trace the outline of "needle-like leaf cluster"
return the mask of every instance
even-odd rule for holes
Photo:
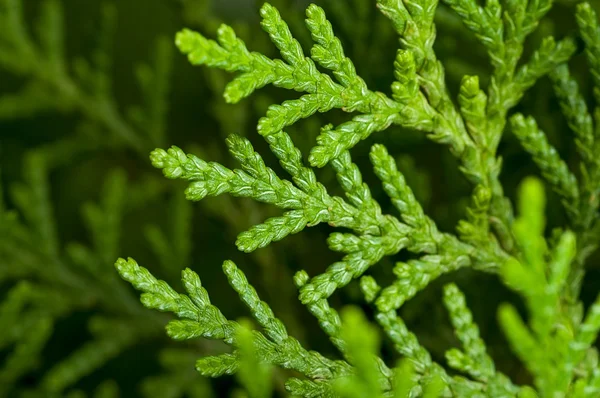
[[[341,258],[311,278],[303,269],[294,276],[299,298],[340,353],[341,359],[331,359],[303,347],[288,331],[267,303],[262,301],[240,268],[228,259],[223,264],[224,274],[261,329],[252,331],[225,316],[211,301],[197,274],[189,269],[182,272],[185,294],[181,294],[130,259],[115,263],[120,275],[142,293],[142,303],[150,308],[174,313],[179,318],[168,323],[167,333],[177,340],[203,338],[220,340],[232,347],[230,352],[199,359],[195,368],[202,374],[212,377],[236,373],[251,397],[270,397],[265,373],[270,366],[294,371],[284,385],[293,396],[339,397],[451,397],[593,397],[599,393],[598,351],[593,345],[600,327],[597,302],[584,313],[579,297],[585,260],[597,244],[598,184],[598,130],[565,64],[576,50],[574,39],[547,37],[523,60],[525,41],[551,7],[551,0],[488,2],[481,6],[474,0],[446,0],[446,5],[452,9],[483,46],[489,56],[492,72],[486,92],[480,85],[478,76],[464,76],[456,102],[446,85],[444,67],[435,52],[437,0],[378,0],[376,4],[397,31],[400,45],[393,64],[394,78],[388,94],[370,89],[346,54],[323,9],[313,4],[306,9],[306,25],[314,45],[305,52],[276,8],[266,2],[260,10],[261,24],[282,57],[272,58],[249,49],[230,26],[221,25],[215,41],[187,28],[176,35],[176,45],[192,64],[221,69],[236,74],[223,90],[226,102],[237,103],[268,85],[301,93],[298,98],[269,106],[256,128],[287,175],[282,176],[269,166],[248,139],[234,134],[227,138],[228,149],[240,168],[232,168],[187,153],[177,147],[152,151],[151,161],[167,178],[187,180],[186,199],[196,201],[225,194],[271,204],[282,212],[239,234],[236,245],[243,252],[254,252],[323,222],[333,229],[327,241],[330,249],[341,254]],[[443,299],[460,346],[446,351],[446,365],[438,363],[408,328],[397,310],[440,276],[465,268],[499,275],[506,286],[523,296],[529,316],[526,322],[511,304],[499,309],[499,322],[512,348],[532,375],[533,386],[517,385],[496,368],[460,289],[453,282],[444,288]],[[394,125],[422,132],[434,141],[448,146],[473,190],[470,204],[454,235],[441,230],[425,212],[384,144],[373,144],[369,155],[373,170],[396,210],[387,215],[373,196],[350,152],[362,141]],[[520,190],[519,215],[516,219],[500,182],[501,160],[497,153],[510,111],[539,79],[550,74],[563,111],[574,133],[581,160],[581,176],[572,172],[532,119],[518,114],[510,117],[512,130],[541,169],[543,177],[561,197],[570,223],[554,239],[545,238],[544,189],[537,179],[525,179]],[[306,160],[286,130],[302,119],[336,109],[353,114],[339,126],[324,125]],[[598,95],[600,34],[597,17],[586,3],[578,5],[577,18]],[[356,279],[375,316],[371,323],[357,307],[345,308],[340,315],[329,303],[330,296]],[[382,287],[371,272],[383,258],[410,251],[409,260],[395,263],[393,280]],[[344,196],[330,193],[312,168],[328,166],[333,169]],[[380,334],[372,323],[376,323],[402,359],[398,364],[385,363],[380,354]],[[256,385],[248,381],[249,365],[255,369]]]

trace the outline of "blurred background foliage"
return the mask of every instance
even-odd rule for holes
[[[298,303],[292,276],[300,267],[315,275],[337,259],[326,247],[327,226],[318,226],[248,255],[237,252],[234,243],[236,234],[276,213],[269,206],[238,198],[207,199],[195,205],[184,201],[180,184],[167,180],[149,165],[148,153],[156,147],[174,146],[233,167],[223,141],[230,132],[248,136],[272,167],[280,170],[255,128],[268,105],[291,97],[286,91],[266,87],[257,96],[235,105],[225,104],[221,93],[230,77],[220,71],[192,67],[173,47],[174,32],[187,26],[213,38],[220,23],[231,24],[250,49],[276,58],[276,50],[259,26],[259,1],[243,0],[0,0],[0,397],[220,397],[236,389],[232,379],[202,380],[193,368],[196,357],[222,350],[220,343],[172,344],[164,333],[165,317],[143,309],[132,290],[119,279],[112,265],[117,256],[133,256],[154,273],[177,287],[181,270],[188,265],[199,274],[217,306],[230,318],[247,316],[219,267],[224,259],[233,259],[294,335],[307,346],[334,358],[337,354],[306,309]],[[452,231],[464,212],[471,190],[448,150],[427,140],[422,134],[394,127],[359,144],[352,154],[385,211],[392,211],[368,164],[368,150],[375,141],[386,144],[426,210],[444,231]],[[519,383],[530,378],[509,351],[495,323],[497,305],[504,300],[521,305],[494,277],[466,270],[437,280],[402,309],[402,316],[437,361],[444,362],[443,351],[457,344],[441,302],[441,286],[451,278],[463,289],[497,366]],[[387,92],[393,77],[393,61],[399,44],[391,26],[376,9],[373,0],[313,0],[326,11],[349,56],[371,89]],[[450,10],[441,4],[436,17],[438,34],[435,48],[446,69],[446,77],[454,98],[463,74],[478,75],[485,86],[490,70],[483,48]],[[564,158],[576,164],[575,144],[547,77],[530,90],[517,109],[533,115]],[[532,162],[508,130],[499,150],[504,160],[502,180],[510,197],[523,176],[538,173]],[[576,35],[572,1],[560,1],[527,42],[534,49],[544,36]],[[323,125],[349,120],[348,114],[331,112],[299,122],[288,130],[306,155]],[[311,38],[303,23],[306,0],[272,0],[306,50]],[[580,51],[569,63],[588,99],[592,96],[587,66]],[[600,279],[597,256],[592,257],[583,291],[584,303],[592,301]],[[339,308],[342,303],[362,304],[356,283],[332,298],[331,304]],[[565,217],[556,197],[549,196],[549,230],[563,224]],[[407,260],[405,253],[372,268],[379,278],[392,278],[392,260]],[[316,171],[331,193],[339,193],[331,168]],[[392,350],[384,345],[384,356],[392,361]]]

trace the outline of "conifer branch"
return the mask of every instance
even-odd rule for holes
[[[586,260],[599,243],[600,166],[598,162],[600,111],[591,112],[566,63],[576,50],[574,39],[547,37],[523,60],[525,41],[552,7],[552,0],[444,1],[487,53],[492,68],[489,83],[473,69],[461,80],[455,102],[440,53],[435,51],[437,0],[377,0],[377,6],[399,38],[389,93],[373,91],[358,59],[381,32],[368,33],[372,15],[363,0],[352,0],[356,13],[333,6],[333,15],[362,15],[336,25],[319,6],[309,5],[303,27],[300,18],[286,22],[276,7],[267,3],[260,8],[261,26],[279,52],[280,60],[255,52],[228,25],[220,25],[215,41],[186,28],[177,34],[175,44],[193,65],[203,65],[236,74],[228,84],[214,73],[211,89],[223,89],[226,103],[236,103],[268,85],[300,93],[296,98],[266,106],[264,96],[253,109],[268,108],[256,127],[287,176],[282,176],[247,138],[233,133],[225,141],[238,166],[233,167],[209,149],[165,149],[171,52],[169,43],[159,40],[153,65],[138,67],[136,76],[144,101],[123,114],[113,96],[111,45],[116,20],[113,8],[105,8],[98,48],[88,61],[78,60],[71,69],[64,43],[63,16],[58,0],[43,0],[37,33],[25,27],[21,0],[0,0],[0,67],[27,80],[19,92],[0,98],[0,118],[21,117],[48,110],[80,113],[88,126],[80,133],[27,153],[23,168],[23,183],[14,185],[7,205],[0,189],[0,262],[11,265],[0,269],[0,281],[10,283],[0,307],[0,347],[7,359],[0,369],[0,395],[11,394],[18,380],[34,371],[60,322],[70,313],[95,311],[88,327],[92,338],[46,368],[30,396],[79,396],[73,388],[112,359],[142,341],[155,343],[166,323],[166,334],[185,350],[157,346],[162,372],[142,382],[143,395],[209,397],[209,382],[196,378],[234,375],[245,397],[267,398],[277,386],[296,396],[343,398],[375,397],[595,397],[600,389],[597,340],[600,329],[600,297],[585,310],[580,295]],[[281,208],[280,214],[258,212],[261,222],[248,227],[241,214],[258,209],[255,204],[236,209],[235,198],[225,203],[232,213],[219,215],[238,233],[236,247],[265,259],[264,248],[306,228],[326,223],[328,248],[340,255],[332,264],[316,264],[312,270],[294,269],[298,297],[340,355],[312,351],[286,318],[290,312],[263,302],[257,291],[270,291],[280,274],[263,265],[266,286],[255,286],[242,270],[228,259],[221,269],[252,319],[232,320],[212,301],[199,275],[190,269],[193,249],[191,202],[225,194]],[[172,197],[166,229],[153,225],[143,230],[166,280],[181,268],[182,294],[132,259],[119,259],[112,274],[102,266],[119,254],[126,214],[165,190],[144,181],[132,188],[124,170],[109,172],[98,200],[83,205],[81,218],[91,243],[62,243],[61,221],[52,203],[50,173],[75,152],[94,150],[100,140],[103,147],[126,147],[142,154],[152,144],[151,162],[166,178],[186,181],[185,196]],[[458,346],[447,345],[444,364],[435,361],[443,355],[410,329],[412,323],[401,307],[442,277],[451,280],[461,269],[490,273],[523,300],[525,314],[510,303],[500,304],[497,321],[511,348],[531,376],[532,386],[515,384],[493,360],[467,301],[455,282],[446,284],[442,294],[430,288],[445,304]],[[392,206],[378,196],[381,190],[370,184],[354,146],[393,126],[420,131],[430,139],[448,147],[473,191],[452,234],[430,209],[407,170],[381,143],[371,144],[369,159]],[[498,149],[508,120],[514,133],[566,208],[568,223],[548,236],[545,215],[546,200],[542,181],[528,176],[518,189],[517,218],[500,182],[502,164]],[[558,102],[575,139],[581,173],[570,171],[571,159],[561,157],[532,117],[508,114],[540,79],[549,74]],[[580,4],[575,12],[594,83],[594,94],[600,102],[600,27],[590,4]],[[286,131],[301,120],[337,109],[352,115],[337,124],[305,124],[320,129],[316,142],[304,154]],[[353,305],[338,309],[337,303],[357,280],[369,311]],[[230,118],[225,108],[212,107],[223,129],[243,127],[248,116]],[[109,380],[91,388],[94,397],[117,398],[120,388]],[[340,188],[338,195],[314,168],[330,166]],[[119,276],[140,292],[143,306],[163,313],[148,317]],[[356,23],[356,36],[365,42],[351,49],[341,44]],[[206,349],[204,339],[216,341],[220,350]],[[215,23],[208,14],[201,18],[208,25]],[[393,269],[376,269],[392,262]],[[381,351],[384,342],[394,349]],[[311,41],[310,51],[300,45]]]

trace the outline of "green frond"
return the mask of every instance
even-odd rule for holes
[[[303,380],[296,378],[290,378],[286,383],[286,388],[288,392],[295,396],[318,397],[331,398],[336,396],[334,392],[333,387],[329,384],[322,382],[316,382],[309,380]]]
[[[475,0],[446,0],[445,3],[453,9],[461,18],[464,24],[474,33],[477,38],[486,48],[494,67],[502,67],[504,63],[504,59],[505,46],[503,34],[504,34],[504,25],[502,19],[502,9],[498,0],[487,1],[485,7],[479,6]]]
[[[526,150],[532,155],[534,160],[541,171],[544,178],[548,180],[554,190],[560,195],[563,200],[563,204],[572,217],[576,218],[580,192],[576,177],[572,173],[566,164],[560,157],[555,148],[549,144],[545,135],[538,127],[534,119],[530,117],[525,118],[522,114],[517,114],[511,118],[512,130]]]
[[[220,340],[239,349],[238,323],[229,320],[214,306],[210,302],[207,291],[202,287],[198,274],[186,269],[181,276],[188,295],[178,294],[165,282],[155,279],[145,268],[141,267],[133,260],[119,259],[115,265],[122,278],[130,282],[134,287],[142,292],[141,301],[146,307],[176,314],[180,320],[172,320],[167,327],[167,334],[176,339],[190,339],[201,337]],[[230,261],[226,261],[223,266],[232,286],[251,309],[254,319],[264,328],[266,336],[259,332],[252,332],[254,350],[262,362],[294,370],[312,379],[320,379],[331,380],[349,373],[351,369],[347,362],[329,360],[315,352],[305,350],[295,338],[288,336],[283,325],[273,314],[271,309],[261,301],[241,271]],[[204,358],[195,365],[203,375],[215,375],[230,374],[239,369],[236,358],[239,354]]]
[[[322,167],[376,131],[382,131],[394,123],[398,123],[418,127],[427,122],[431,113],[423,103],[411,103],[410,109],[403,111],[399,105],[381,93],[370,91],[362,79],[357,75],[353,64],[344,54],[343,50],[321,8],[314,6],[308,7],[306,23],[316,44],[311,51],[312,59],[307,57],[276,9],[267,3],[261,9],[263,28],[280,51],[284,61],[272,60],[258,53],[249,52],[243,42],[237,38],[231,27],[223,26],[218,31],[218,43],[186,29],[178,34],[176,42],[180,50],[187,55],[192,64],[209,66],[240,73],[225,89],[225,98],[230,102],[235,102],[268,84],[307,93],[298,99],[286,101],[280,105],[270,106],[265,117],[259,121],[258,130],[261,135],[269,137],[301,119],[306,118],[317,112],[322,113],[337,108],[350,112],[357,111],[363,114],[335,128],[328,126],[324,127],[309,158],[311,165]],[[315,62],[332,71],[339,83],[335,83],[327,74],[318,71]]]
[[[584,161],[588,164],[596,162],[593,151],[595,142],[593,122],[587,106],[579,90],[578,84],[570,73],[567,65],[561,65],[555,68],[549,76],[552,80],[555,92],[560,101],[562,112],[566,118],[570,128],[575,133],[578,150]]]
[[[230,375],[234,374],[239,370],[240,360],[237,354],[223,354],[215,356],[209,356],[198,359],[196,363],[196,369],[202,376],[211,377],[219,377],[225,375]]]
[[[578,4],[576,14],[578,26],[586,46],[586,54],[590,68],[595,87],[594,92],[597,103],[600,103],[600,57],[597,55],[600,54],[600,28],[596,13],[589,3],[583,2]]]
[[[415,335],[407,330],[405,323],[392,311],[388,312],[378,312],[376,319],[395,346],[396,350],[408,358],[414,363],[417,370],[422,373],[427,370],[432,366],[432,361],[430,355],[419,343]]]
[[[374,167],[374,171],[382,182],[385,192],[392,200],[392,202],[400,213],[403,221],[416,229],[429,228],[434,228],[433,222],[426,217],[421,206],[417,201],[411,189],[407,185],[404,176],[398,171],[396,163],[383,145],[374,145],[371,150],[370,155],[371,161]],[[435,228],[431,233],[436,233]]]
[[[570,39],[564,39],[558,42],[552,37],[546,37],[543,41],[539,49],[533,53],[529,62],[519,68],[515,76],[513,98],[507,99],[511,104],[515,104],[522,96],[524,92],[528,89],[541,77],[547,74],[558,66],[566,62],[574,53],[576,49],[574,41]]]
[[[336,171],[337,179],[344,191],[350,203],[360,211],[368,214],[373,219],[378,219],[381,215],[381,210],[378,203],[372,197],[369,187],[364,183],[358,166],[352,162],[350,153],[347,151],[343,153],[332,162],[332,168]]]
[[[266,302],[259,300],[258,295],[254,289],[249,283],[245,276],[234,263],[230,261],[226,261],[223,265],[224,272],[228,278],[229,282],[233,289],[237,292],[241,299],[252,312],[253,316],[264,329],[268,337],[276,343],[281,343],[289,337],[285,327],[281,321],[274,316],[273,312]]]
[[[311,313],[318,321],[321,328],[329,337],[330,340],[338,350],[344,354],[346,353],[345,342],[341,336],[342,322],[339,314],[335,309],[331,307],[327,299],[320,299],[307,304],[306,303],[308,309]],[[302,289],[310,279],[309,275],[304,271],[299,271],[294,276],[294,281],[297,288]]]
[[[357,93],[361,94],[368,91],[366,84],[356,73],[355,67],[350,59],[346,57],[340,41],[334,34],[332,27],[327,18],[323,9],[313,4],[307,8],[306,13],[307,17],[306,22],[308,28],[315,43],[311,50],[311,56],[317,63],[323,67],[333,71],[336,78],[341,85]]]
[[[297,233],[305,227],[327,222],[335,226],[364,229],[365,225],[352,218],[358,214],[357,210],[339,198],[328,196],[323,187],[314,182],[313,173],[302,166],[299,159],[281,157],[280,161],[304,190],[297,188],[291,182],[278,178],[272,169],[266,167],[261,157],[255,152],[247,139],[237,136],[231,136],[228,141],[231,153],[241,164],[244,170],[231,170],[217,163],[202,160],[193,155],[186,155],[181,149],[174,147],[166,151],[158,149],[152,153],[151,158],[154,166],[163,170],[163,174],[169,178],[181,178],[191,181],[186,191],[186,197],[190,200],[200,200],[207,196],[216,196],[227,192],[234,196],[249,197],[259,201],[269,203],[289,211],[282,217],[275,217],[258,226],[252,228],[238,237],[238,248],[244,251],[252,251],[293,233]],[[273,151],[276,155],[284,153],[272,142]]]
[[[493,376],[495,372],[494,366],[491,358],[487,355],[485,345],[479,335],[479,328],[473,323],[472,315],[466,305],[465,297],[455,284],[450,284],[445,286],[444,293],[444,302],[449,313],[456,335],[463,345],[465,354],[476,368],[458,368],[459,370],[468,372],[474,377],[480,379],[487,379]],[[454,361],[448,361],[452,364]]]

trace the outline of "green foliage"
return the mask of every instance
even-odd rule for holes
[[[3,262],[12,267],[2,267],[1,282],[18,280],[6,294],[0,312],[2,323],[10,326],[2,331],[2,349],[9,349],[10,353],[0,372],[2,379],[1,396],[9,395],[22,376],[42,365],[42,351],[49,342],[53,328],[73,313],[95,309],[96,313],[88,322],[89,339],[73,351],[64,353],[60,361],[47,368],[36,389],[31,389],[28,396],[60,396],[81,380],[96,371],[121,353],[140,343],[159,339],[162,333],[162,318],[145,315],[133,296],[105,264],[117,255],[123,218],[126,210],[126,195],[141,187],[126,187],[126,176],[120,169],[111,173],[104,185],[100,203],[86,203],[81,213],[89,233],[90,245],[72,242],[63,246],[57,235],[57,227],[51,204],[48,180],[49,169],[43,152],[32,152],[26,162],[27,182],[14,187],[13,194],[23,219],[19,219],[16,212],[2,212],[0,252]],[[103,387],[99,391],[100,396],[109,396],[110,391],[119,391],[114,387]],[[198,382],[188,378],[182,389]]]
[[[371,396],[543,396],[595,396],[597,380],[597,350],[592,346],[600,325],[595,321],[598,304],[593,304],[584,320],[579,295],[584,261],[598,241],[594,231],[597,217],[596,135],[584,101],[564,64],[576,50],[573,40],[546,37],[526,62],[521,60],[525,41],[551,7],[551,1],[476,4],[472,0],[446,1],[487,50],[493,70],[487,93],[481,89],[477,75],[463,77],[456,107],[446,86],[443,66],[434,53],[436,1],[410,2],[379,0],[377,5],[399,34],[401,46],[395,60],[392,96],[370,90],[343,49],[322,7],[309,5],[305,21],[313,42],[308,58],[275,7],[267,3],[261,8],[262,26],[281,54],[280,60],[250,50],[229,25],[220,25],[216,42],[187,28],[177,35],[176,44],[193,65],[203,65],[238,74],[224,89],[225,101],[234,104],[269,84],[302,93],[301,97],[270,106],[256,127],[291,180],[280,177],[254,148],[249,139],[234,134],[227,138],[228,150],[241,166],[237,170],[187,153],[177,147],[152,151],[151,161],[167,178],[187,180],[186,199],[196,201],[226,193],[270,204],[285,211],[239,234],[236,244],[240,251],[253,252],[322,222],[343,231],[330,233],[328,247],[344,256],[312,279],[302,269],[294,278],[301,300],[344,358],[335,361],[302,347],[256,292],[244,274],[232,261],[224,261],[223,272],[262,330],[251,332],[225,317],[211,302],[196,273],[188,269],[181,275],[187,295],[180,294],[131,259],[116,262],[120,275],[142,292],[142,303],[147,307],[174,313],[180,319],[169,322],[166,333],[179,340],[201,337],[223,340],[233,351],[200,359],[196,367],[202,375],[213,376],[236,373],[252,398],[266,396],[264,366],[276,366],[304,376],[287,378],[286,388],[292,395],[356,397]],[[499,308],[499,322],[512,347],[532,375],[535,388],[513,384],[509,377],[497,370],[459,287],[451,283],[444,288],[444,301],[461,347],[446,351],[447,366],[460,374],[454,375],[438,364],[408,329],[397,310],[441,275],[466,267],[500,275],[506,286],[523,296],[529,315],[527,324],[510,303]],[[471,203],[459,225],[457,235],[441,232],[424,210],[384,145],[373,144],[369,160],[400,217],[385,213],[350,156],[350,150],[374,133],[394,125],[425,132],[433,141],[448,145],[473,189]],[[512,117],[512,129],[561,199],[570,223],[555,241],[545,239],[544,192],[539,180],[526,178],[520,191],[519,217],[515,219],[499,180],[501,161],[496,152],[510,111],[537,80],[550,73],[567,120],[575,132],[582,159],[582,178],[572,173],[534,121],[519,114]],[[357,115],[337,126],[324,125],[308,158],[311,167],[332,166],[345,197],[330,194],[284,129],[312,115],[337,109]],[[329,302],[330,297],[357,278],[367,302],[373,305],[376,322],[404,359],[393,369],[380,358],[380,334],[357,307],[344,308],[341,317]],[[596,17],[586,4],[579,6],[578,19],[595,80],[596,54],[600,39]],[[413,253],[412,259],[396,264],[392,283],[382,288],[369,272],[374,264],[403,250]],[[253,364],[256,384],[248,385],[248,363]],[[253,351],[254,363],[243,356]]]
[[[64,156],[74,150],[92,149],[98,146],[128,146],[142,154],[150,146],[161,145],[164,141],[167,104],[165,99],[169,90],[169,79],[172,48],[164,38],[157,40],[155,63],[151,66],[143,64],[138,66],[136,75],[144,100],[144,104],[130,108],[128,117],[122,114],[111,92],[112,79],[111,74],[112,63],[110,53],[117,22],[115,8],[107,3],[102,6],[102,22],[100,26],[97,46],[92,53],[91,60],[77,58],[71,62],[66,56],[62,6],[58,0],[45,0],[40,2],[38,22],[35,23],[37,36],[33,38],[24,22],[25,17],[21,0],[1,0],[0,5],[0,30],[2,37],[0,44],[0,67],[11,73],[27,78],[29,82],[18,92],[11,95],[4,95],[0,101],[0,119],[23,117],[51,110],[63,112],[76,112],[85,118],[86,122],[78,133],[64,143],[60,154]]]
[[[77,126],[71,134],[26,152],[22,160],[22,180],[0,190],[9,194],[8,206],[0,206],[0,319],[4,327],[0,337],[3,361],[0,367],[0,396],[52,397],[88,395],[77,388],[81,381],[95,374],[116,358],[139,344],[162,340],[162,318],[143,314],[143,309],[109,266],[122,249],[124,219],[137,208],[165,191],[158,180],[142,176],[132,185],[124,169],[108,170],[102,181],[94,181],[99,188],[99,197],[69,209],[82,224],[83,236],[64,238],[64,222],[56,211],[55,198],[58,192],[52,179],[60,169],[82,158],[90,158],[104,151],[126,150],[141,154],[146,152],[146,146],[158,145],[164,140],[173,47],[163,38],[157,41],[154,64],[137,66],[138,88],[142,91],[144,104],[131,108],[125,117],[112,92],[112,47],[116,25],[116,9],[110,4],[102,4],[100,33],[90,61],[80,57],[72,60],[66,54],[64,13],[61,1],[49,0],[35,3],[34,11],[39,14],[34,35],[30,34],[24,4],[16,0],[1,0],[0,5],[0,68],[25,80],[23,87],[15,93],[0,95],[0,119],[12,121],[52,112],[79,116]],[[169,261],[178,258],[187,262],[190,219],[173,225],[168,233],[181,239],[168,251]],[[206,384],[180,366],[176,369],[178,386],[163,396],[179,397],[188,391],[206,389]],[[85,313],[86,322],[75,333],[86,338],[82,341],[76,338],[72,346],[65,342],[64,323]],[[123,390],[114,382],[100,380],[92,386],[93,397],[118,397]],[[155,227],[149,240],[154,247],[165,255],[164,243],[159,245],[156,238],[166,235],[161,228]],[[48,347],[61,346],[59,356],[49,360]],[[160,378],[173,383],[166,373],[148,382],[156,387]],[[189,207],[174,200],[184,216]],[[153,390],[145,396],[155,396]]]
[[[599,241],[600,149],[600,27],[593,5],[560,5],[571,10],[590,74],[582,77],[579,65],[568,65],[578,42],[545,19],[553,5],[551,0],[443,0],[333,0],[307,5],[304,21],[297,1],[275,0],[260,7],[263,37],[252,30],[253,18],[236,19],[228,1],[188,0],[148,2],[147,9],[177,10],[193,28],[179,31],[174,44],[193,66],[207,66],[184,75],[184,65],[172,64],[173,44],[158,36],[152,62],[123,71],[132,61],[119,46],[127,31],[151,37],[144,26],[116,20],[122,2],[102,4],[93,40],[83,40],[84,56],[72,57],[67,2],[0,0],[0,73],[15,77],[0,96],[0,126],[13,134],[5,152],[18,160],[18,170],[1,158],[0,213],[0,397],[112,397],[136,395],[171,398],[224,396],[263,398],[274,396],[333,397],[599,397],[600,373],[596,343],[600,329],[600,297],[593,302],[584,275]],[[52,119],[58,116],[74,127],[34,145],[19,136],[19,121]],[[230,252],[221,270],[244,306],[244,314],[220,287],[211,266],[233,233],[242,255]],[[529,155],[553,193],[546,198],[542,180],[515,172],[513,135]],[[198,112],[189,143],[178,132],[190,103]],[[530,100],[553,95],[540,87],[550,80],[560,115]],[[478,285],[482,274],[503,287],[502,303],[495,309],[495,294]],[[199,122],[205,131],[215,128],[238,165],[233,167],[211,134],[197,135]],[[573,153],[557,136],[556,126],[568,125],[573,134]],[[170,180],[183,180],[186,190],[145,169],[149,151],[152,165]],[[320,252],[315,242],[326,233],[330,254]],[[119,258],[115,270],[109,266],[125,250],[141,261]],[[157,359],[132,365],[131,356]],[[516,358],[501,353],[506,340]],[[141,304],[124,280],[141,292]],[[232,15],[219,15],[218,8],[231,8]],[[497,313],[493,326],[483,315]],[[131,84],[140,100],[126,92]],[[440,317],[436,301],[447,308]],[[306,322],[305,310],[318,321]],[[226,105],[212,97],[223,93]],[[204,34],[217,30],[215,41]],[[517,200],[511,200],[518,179]],[[211,384],[219,376],[228,382]]]

